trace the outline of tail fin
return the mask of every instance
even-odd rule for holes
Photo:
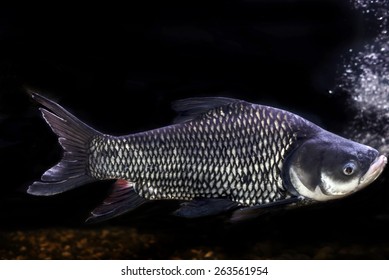
[[[93,137],[100,133],[82,122],[75,117],[58,104],[34,92],[30,92],[31,97],[47,109],[40,108],[43,117],[52,129],[54,133],[58,135],[58,140],[64,151],[63,158],[59,163],[48,170],[41,176],[41,181],[37,181],[29,186],[28,193],[34,195],[46,196],[53,195],[64,192],[95,180],[87,174],[88,157],[88,151],[90,142]]]

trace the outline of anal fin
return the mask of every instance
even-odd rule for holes
[[[132,183],[122,179],[118,179],[114,184],[112,192],[103,202],[100,206],[96,207],[91,213],[86,222],[90,223],[94,223],[104,221],[125,213],[133,210],[137,208],[143,204],[148,201],[148,200],[138,195],[133,189],[134,183]]]
[[[183,203],[180,208],[176,210],[173,214],[180,217],[193,218],[197,218],[207,216],[216,215],[225,212],[238,206],[239,204],[230,200],[226,199],[210,198],[203,198],[199,199],[195,199],[191,201]]]

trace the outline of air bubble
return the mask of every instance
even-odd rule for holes
[[[389,36],[387,36],[389,5],[389,1],[381,0],[355,0],[351,1],[355,8],[359,10],[365,15],[369,13],[369,21],[373,16],[373,20],[380,21],[377,37],[360,49],[355,51],[351,47],[348,51],[352,55],[342,64],[343,72],[340,76],[337,88],[347,91],[350,97],[347,105],[354,109],[355,115],[352,121],[347,125],[346,132],[348,137],[376,148],[382,153],[389,153],[389,142],[385,139],[389,139],[389,42]]]

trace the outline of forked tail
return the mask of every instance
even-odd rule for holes
[[[56,103],[34,92],[30,92],[31,97],[47,109],[40,108],[43,117],[55,134],[59,137],[58,140],[64,151],[63,156],[60,162],[45,172],[41,177],[41,181],[37,181],[30,185],[27,193],[35,195],[46,196],[58,194],[90,182],[95,181],[95,179],[89,176],[87,171],[88,165],[88,152],[91,139],[96,135],[100,133],[82,122]]]

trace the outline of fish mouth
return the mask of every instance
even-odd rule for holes
[[[366,186],[376,180],[382,172],[387,163],[387,157],[383,155],[381,155],[374,160],[365,174],[361,177],[360,182],[358,188],[361,188]]]

